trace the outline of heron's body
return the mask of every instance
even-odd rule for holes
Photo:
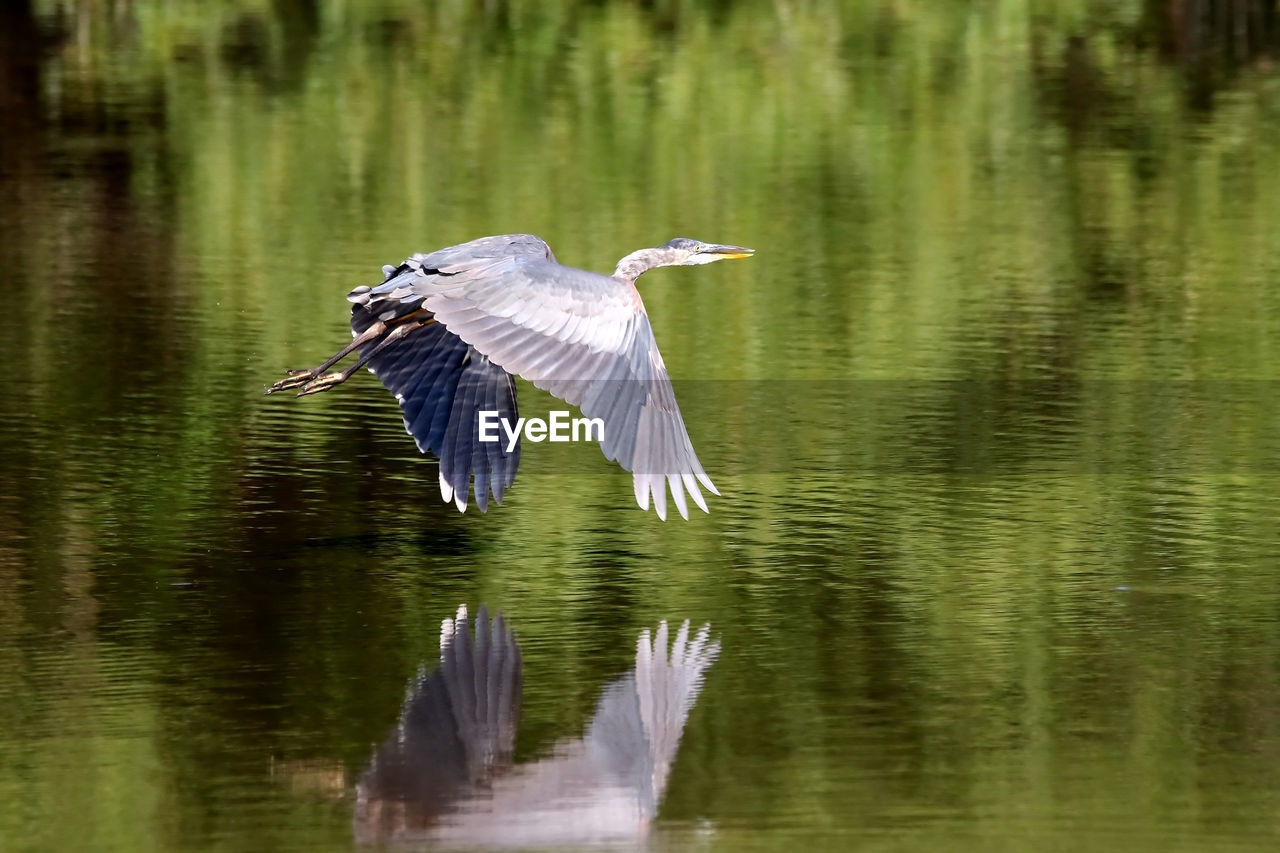
[[[658,514],[665,519],[667,487],[681,515],[687,517],[686,492],[705,512],[707,508],[698,484],[716,492],[694,453],[635,280],[655,266],[696,264],[727,257],[747,257],[751,250],[678,238],[661,247],[637,251],[623,258],[612,276],[560,265],[545,242],[533,235],[515,234],[483,238],[427,254],[415,254],[400,265],[384,267],[384,282],[351,291],[353,344],[313,371],[295,371],[268,391],[301,386],[301,395],[326,390],[346,380],[354,368],[325,376],[320,373],[354,349],[401,403],[406,427],[421,449],[439,456],[441,495],[464,511],[473,475],[477,505],[484,511],[490,494],[500,502],[518,467],[519,446],[507,453],[504,442],[481,442],[478,437],[478,412],[494,411],[514,424],[517,411],[513,375],[520,376],[604,422],[603,453],[634,473],[636,501],[647,510],[651,495]]]

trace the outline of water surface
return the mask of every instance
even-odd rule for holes
[[[536,762],[585,729],[603,689],[631,667],[638,632],[663,620],[709,622],[723,649],[692,712],[647,844],[670,849],[1273,849],[1280,834],[1280,450],[1276,431],[1280,369],[1280,91],[1268,14],[1188,28],[1188,3],[844,3],[464,4],[368,3],[98,4],[41,0],[0,11],[0,258],[8,303],[0,327],[0,846],[7,850],[348,850],[358,780],[395,723],[412,678],[439,658],[439,626],[463,601],[507,614],[525,658],[516,762]],[[706,515],[663,523],[634,507],[630,478],[589,447],[529,445],[504,507],[463,515],[440,501],[435,468],[406,438],[395,404],[369,375],[305,401],[261,394],[285,369],[313,365],[347,339],[345,293],[409,254],[509,230],[540,234],[567,264],[608,271],[620,255],[679,235],[756,247],[754,260],[647,274],[641,287],[700,459],[723,493]],[[556,401],[524,385],[522,413],[544,414]]]

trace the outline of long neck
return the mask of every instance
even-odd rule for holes
[[[674,260],[673,255],[669,250],[660,247],[642,249],[631,253],[620,259],[614,272],[613,277],[622,281],[632,284],[645,272],[651,269],[669,264]]]

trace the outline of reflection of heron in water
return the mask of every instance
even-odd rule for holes
[[[513,748],[521,694],[522,663],[519,648],[501,615],[491,621],[482,607],[473,633],[464,607],[441,627],[441,666],[430,675],[419,675],[406,700],[397,729],[378,750],[358,785],[354,826],[361,842],[426,841],[448,844],[496,846],[558,845],[632,839],[642,836],[657,810],[689,711],[697,698],[704,673],[720,649],[709,637],[709,625],[690,638],[686,621],[671,643],[665,621],[651,640],[648,629],[639,634],[634,668],[605,688],[583,738],[559,743],[551,756],[529,764],[513,765]]]
[[[421,450],[438,456],[441,497],[465,511],[474,472],[476,506],[485,512],[490,494],[500,504],[505,489],[512,484],[520,460],[518,443],[508,453],[506,441],[479,441],[479,411],[491,411],[514,425],[518,420],[513,375],[519,375],[603,422],[600,446],[606,456],[632,473],[636,501],[647,511],[651,494],[657,514],[665,520],[667,488],[680,514],[687,518],[686,493],[704,512],[708,509],[698,484],[717,494],[693,449],[635,280],[646,271],[665,266],[702,264],[752,255],[751,249],[680,238],[623,256],[611,276],[560,265],[546,242],[528,233],[480,238],[383,267],[384,280],[375,286],[360,286],[350,293],[353,341],[317,368],[293,371],[266,392],[298,388],[300,396],[334,388],[365,364],[399,400],[406,428]],[[359,360],[341,372],[324,373],[355,350]]]

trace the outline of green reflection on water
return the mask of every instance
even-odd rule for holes
[[[4,185],[0,251],[11,308],[1,318],[0,434],[0,802],[5,849],[347,846],[350,782],[393,723],[407,677],[434,654],[439,619],[465,599],[509,611],[527,653],[524,754],[582,728],[602,682],[625,668],[634,632],[661,619],[711,620],[725,649],[688,728],[663,813],[672,844],[728,847],[1082,845],[1219,850],[1273,841],[1277,830],[1277,509],[1273,342],[1280,322],[1280,118],[1262,18],[1247,18],[1243,39],[1178,33],[1164,3],[998,3],[364,4],[36,3],[37,18],[6,11]],[[368,377],[328,399],[264,400],[260,391],[285,368],[311,365],[346,337],[344,292],[406,254],[504,230],[541,234],[565,263],[607,271],[621,254],[678,234],[757,247],[752,262],[647,275],[642,286],[667,363],[681,387],[690,435],[725,496],[707,517],[663,525],[633,508],[628,479],[587,448],[529,447],[508,505],[480,518],[439,504],[433,465],[418,458],[387,395]],[[542,412],[552,399],[524,387],[522,406]]]

